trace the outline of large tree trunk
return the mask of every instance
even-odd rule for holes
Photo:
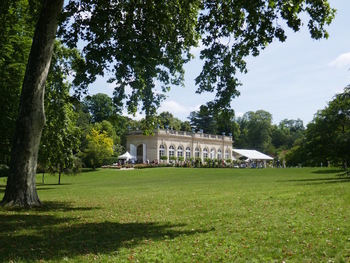
[[[1,203],[6,206],[19,206],[24,207],[39,206],[41,202],[37,194],[36,187],[36,174],[38,150],[42,132],[45,123],[44,104],[44,88],[51,60],[58,22],[58,16],[62,10],[64,0],[45,0],[42,7],[41,14],[37,23],[29,58],[23,83],[19,109],[11,155],[10,170],[6,188],[5,195]]]

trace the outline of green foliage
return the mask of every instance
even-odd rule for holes
[[[250,55],[257,56],[265,47],[276,39],[283,42],[287,39],[282,23],[297,32],[303,24],[300,17],[307,13],[309,19],[307,23],[312,39],[328,38],[325,26],[330,24],[334,16],[335,10],[331,9],[327,1],[300,1],[291,3],[282,1],[232,1],[218,2],[197,0],[168,2],[150,1],[146,2],[138,1],[82,1],[70,0],[65,8],[60,35],[69,46],[75,47],[80,39],[85,45],[83,50],[86,61],[82,66],[86,69],[84,74],[78,76],[76,84],[83,87],[95,80],[97,75],[104,76],[105,72],[112,72],[110,82],[115,82],[114,102],[117,110],[121,110],[126,99],[129,112],[135,114],[139,106],[146,113],[145,126],[150,127],[156,123],[156,111],[165,95],[155,91],[155,79],[161,82],[163,92],[169,91],[171,85],[183,84],[184,74],[183,66],[191,57],[190,48],[199,45],[199,38],[203,47],[199,57],[205,61],[201,74],[196,78],[196,83],[199,87],[197,92],[216,92],[215,100],[206,106],[217,109],[230,108],[230,100],[239,95],[238,88],[240,84],[237,75],[248,72],[245,59]],[[131,94],[126,94],[125,90],[127,86],[132,88]]]
[[[192,128],[190,122],[186,121],[182,122],[181,121],[181,125],[180,130],[182,131],[191,132],[192,130]]]
[[[194,28],[197,22],[198,6],[198,1],[186,1],[166,2],[152,1],[147,3],[123,1],[115,2],[108,1],[104,2],[86,1],[82,4],[78,1],[69,1],[63,15],[73,19],[66,19],[62,26],[61,36],[69,46],[76,46],[78,38],[88,44],[83,48],[86,60],[86,70],[79,80],[83,87],[94,81],[97,75],[104,75],[105,70],[111,70],[115,75],[111,77],[110,82],[116,81],[116,88],[114,94],[114,101],[117,110],[121,110],[124,99],[128,98],[128,112],[136,114],[139,102],[143,103],[142,109],[146,114],[147,126],[153,124],[156,111],[165,95],[154,92],[155,86],[154,78],[163,83],[162,90],[167,91],[172,84],[182,84],[184,76],[183,64],[187,62],[191,56],[189,52],[190,47],[197,45],[198,34]],[[125,89],[129,85],[132,90],[131,95],[125,95]],[[80,13],[89,13],[89,19],[82,19]]]
[[[34,29],[34,24],[37,14],[37,10],[35,10],[28,0],[12,1],[5,0],[0,2],[0,19],[1,23],[0,32],[0,110],[0,162],[9,165],[9,161],[15,124],[17,117],[21,88],[26,66],[28,60]]]
[[[158,123],[160,126],[163,129],[167,127],[170,129],[171,128],[175,130],[182,130],[181,128],[182,123],[179,119],[174,117],[171,113],[167,111],[168,112],[163,112],[159,114],[158,119]]]
[[[90,132],[86,137],[88,142],[87,147],[83,150],[82,154],[83,160],[86,166],[94,168],[99,167],[103,164],[103,160],[109,157],[113,154],[113,139],[109,137],[106,131],[99,132],[93,128]]]
[[[98,123],[94,123],[93,128],[101,133],[101,132],[105,131],[110,138],[112,138],[114,145],[116,145],[120,144],[120,139],[118,135],[117,136],[116,131],[113,126],[109,121],[105,120],[101,121],[103,122]]]
[[[350,85],[344,89],[344,91],[334,96],[333,100],[329,102],[327,107],[316,114],[312,122],[307,125],[306,136],[303,146],[308,160],[308,164],[320,166],[319,165],[322,161],[325,165],[329,160],[333,166],[343,166],[345,169],[350,160],[350,151],[349,153],[350,145]]]
[[[59,174],[59,181],[62,172],[69,173],[75,173],[79,171],[80,164],[76,156],[78,152],[80,143],[80,129],[76,126],[77,116],[74,110],[69,93],[71,86],[67,81],[67,71],[72,67],[68,66],[68,61],[72,61],[78,57],[78,51],[64,48],[59,42],[56,42],[51,66],[46,83],[45,107],[46,111],[46,123],[43,132],[39,152],[39,161],[42,170]]]
[[[168,157],[164,155],[159,158],[164,161],[168,160]]]
[[[202,105],[199,111],[195,111],[191,112],[189,117],[188,118],[190,121],[191,126],[197,130],[203,130],[204,133],[212,134],[216,134],[218,133],[218,129],[217,120],[215,117],[214,112],[206,106]]]
[[[184,161],[184,157],[182,156],[180,156],[176,159],[180,162],[183,162]]]
[[[306,163],[308,161],[304,158],[308,155],[304,155],[303,148],[299,146],[296,146],[294,147],[288,151],[285,158],[286,158],[286,162],[288,166],[292,166],[296,167]]]
[[[97,122],[101,122],[108,119],[113,113],[113,102],[111,98],[107,95],[102,93],[99,93],[94,95],[85,97],[83,102],[90,113],[92,117],[92,121],[95,123]]]
[[[115,163],[118,163],[118,158],[116,157],[109,157],[104,159],[103,159],[102,163],[105,165],[111,165]]]
[[[240,126],[241,131],[237,143],[238,143],[237,148],[246,148],[255,149],[264,152],[268,152],[269,148],[271,145],[272,116],[269,112],[261,110],[254,112],[249,112],[245,113],[243,117],[237,119]]]
[[[204,47],[201,51],[200,57],[204,60],[204,65],[201,73],[196,79],[196,83],[199,87],[197,93],[208,92],[216,92],[215,100],[207,105],[216,108],[229,108],[231,99],[239,95],[238,87],[241,86],[237,76],[242,73],[247,73],[246,57],[251,56],[258,56],[263,49],[277,39],[283,43],[286,39],[285,29],[281,25],[285,22],[287,26],[295,31],[299,31],[303,23],[301,18],[306,12],[309,16],[308,26],[312,38],[319,39],[324,37],[327,38],[329,34],[325,31],[324,26],[328,25],[334,17],[335,10],[331,9],[327,1],[295,1],[291,2],[281,1],[224,1],[220,2],[204,1],[202,7],[205,11],[200,14],[197,27],[202,37],[202,43]]]

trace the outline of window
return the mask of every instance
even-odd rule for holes
[[[182,157],[183,155],[183,150],[182,146],[179,146],[177,150],[177,155],[178,157]]]
[[[208,158],[208,152],[207,148],[204,148],[203,151],[203,158]]]
[[[165,156],[165,149],[164,145],[160,145],[159,148],[159,158],[163,156]]]
[[[210,152],[210,159],[214,159],[215,157],[215,150],[213,147]]]
[[[186,147],[186,159],[189,159],[191,156],[191,152],[190,147]]]
[[[217,153],[217,159],[220,160],[222,159],[222,153],[220,149],[219,149]]]
[[[225,157],[226,161],[228,159],[230,159],[229,150],[226,150],[225,153]]]
[[[195,158],[199,158],[200,156],[200,152],[199,148],[195,148]]]
[[[169,148],[169,157],[171,157],[175,155],[175,149],[173,145],[172,144]]]

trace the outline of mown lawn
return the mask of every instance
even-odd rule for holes
[[[44,203],[44,207],[28,210],[12,210],[0,208],[0,262],[60,261],[65,262],[246,262],[350,262],[350,180],[337,177],[338,171],[325,168],[313,169],[210,169],[156,168],[151,169],[123,171],[115,170],[100,170],[75,176],[62,178],[63,185],[57,185],[57,177],[46,175],[46,185],[41,184],[41,174],[37,179],[39,196]],[[0,199],[4,196],[5,178],[0,178]]]

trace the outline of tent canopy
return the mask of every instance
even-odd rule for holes
[[[273,158],[267,155],[255,150],[237,149],[233,149],[232,152],[233,156],[237,159],[244,157],[248,158],[251,160],[273,160]]]
[[[128,152],[127,152],[122,155],[118,156],[118,159],[126,160],[127,161],[131,159],[136,160],[136,157],[132,155]]]

